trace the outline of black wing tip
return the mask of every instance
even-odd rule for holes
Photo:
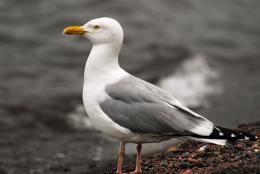
[[[241,131],[229,129],[217,126],[215,126],[212,133],[209,136],[210,138],[225,139],[233,141],[231,140],[247,140],[254,141],[258,140],[258,136],[256,135],[255,135]]]
[[[214,128],[211,134],[207,136],[196,135],[192,135],[193,137],[198,138],[215,139],[221,139],[230,141],[243,140],[257,141],[259,136],[248,133],[236,130],[229,129],[217,126],[214,126]]]

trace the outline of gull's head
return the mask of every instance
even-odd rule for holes
[[[80,35],[85,37],[91,40],[91,41],[94,45],[97,44],[112,43],[121,44],[123,40],[123,30],[120,24],[114,19],[106,17],[104,17],[100,18],[94,19],[81,26],[72,26],[65,28],[63,32],[64,34],[73,35]]]

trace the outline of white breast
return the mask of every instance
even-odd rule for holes
[[[108,135],[121,140],[132,134],[133,134],[130,130],[123,127],[122,127],[111,120],[101,109],[99,105],[99,103],[103,101],[109,97],[106,93],[105,90],[105,86],[108,84],[114,83],[124,77],[126,74],[120,70],[118,71],[114,71],[113,74],[108,75],[108,74],[100,76],[93,76],[90,74],[86,75],[84,83],[83,92],[83,100],[85,108],[85,109],[93,124],[95,128],[103,132]]]

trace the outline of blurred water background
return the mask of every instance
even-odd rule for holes
[[[104,16],[116,18],[122,24],[125,34],[125,39],[120,61],[121,66],[132,74],[158,85],[173,94],[182,102],[219,125],[230,127],[234,127],[241,123],[253,122],[259,120],[260,92],[260,0],[220,0],[216,1],[210,0],[142,0],[138,1],[122,0],[74,0],[0,0],[0,7],[0,173],[9,174],[68,173],[73,174],[103,172],[110,168],[115,167],[116,154],[118,143],[93,130],[83,109],[81,95],[83,81],[83,72],[86,59],[91,48],[91,44],[86,39],[79,37],[65,37],[62,33],[63,28],[70,25],[81,25],[91,19]],[[163,149],[166,145],[157,145],[146,149],[146,154]],[[130,147],[130,155],[134,147]]]

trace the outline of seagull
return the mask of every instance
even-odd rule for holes
[[[184,106],[171,95],[154,85],[132,75],[121,68],[118,61],[119,54],[123,43],[124,34],[121,25],[114,19],[105,17],[94,19],[81,26],[71,26],[64,29],[63,33],[69,35],[79,35],[88,39],[92,42],[93,46],[88,57],[85,67],[83,91],[83,101],[85,109],[95,128],[112,137],[118,139],[121,143],[118,160],[117,170],[117,174],[123,174],[122,168],[125,151],[125,143],[133,143],[137,144],[136,166],[132,174],[138,174],[142,173],[141,164],[141,152],[143,143],[157,143],[174,138],[185,137],[196,141],[212,143],[224,146],[227,140],[235,140],[239,139],[252,140],[256,140],[257,136],[246,133],[217,126],[207,119]]]

